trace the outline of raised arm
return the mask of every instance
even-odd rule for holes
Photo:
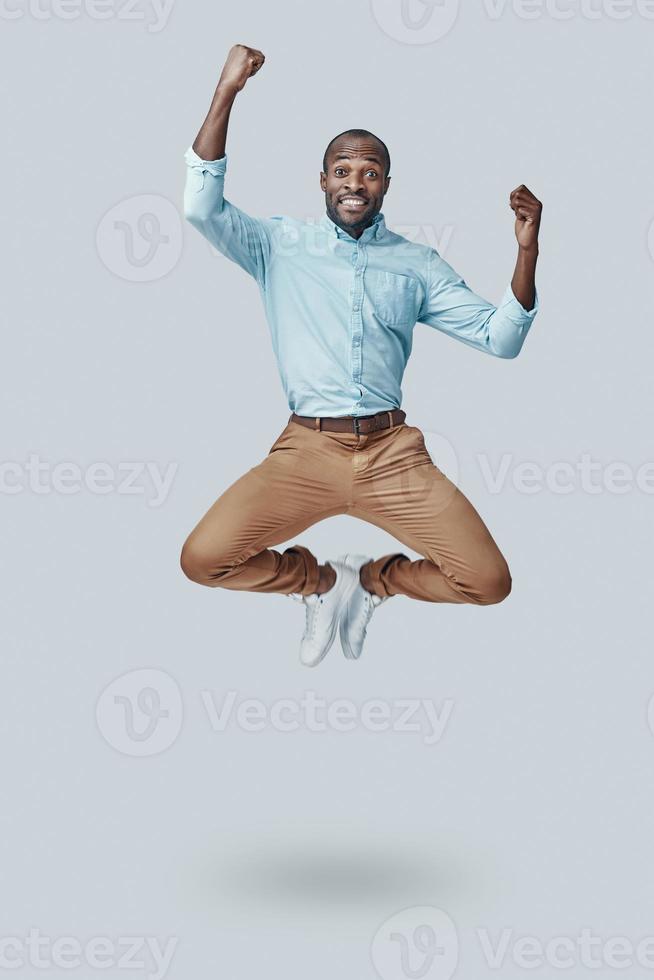
[[[509,204],[516,214],[515,231],[519,248],[517,260],[511,285],[517,299],[528,310],[532,308],[536,299],[535,272],[539,251],[538,238],[542,209],[542,204],[524,184],[512,191]]]
[[[209,111],[192,146],[195,153],[204,160],[211,161],[223,158],[226,152],[226,142],[230,113],[237,95],[244,87],[248,79],[258,72],[266,60],[261,51],[239,44],[231,48],[215,91]]]
[[[271,247],[272,220],[255,218],[242,211],[224,197],[225,176],[227,167],[226,143],[229,120],[233,104],[249,78],[258,72],[265,59],[259,50],[236,44],[230,51],[215,91],[209,111],[193,144],[186,151],[187,174],[184,192],[184,213],[187,220],[217,249],[261,282]]]
[[[539,307],[538,296],[535,284],[535,271],[538,254],[538,235],[542,205],[525,186],[522,185],[510,194],[510,205],[516,214],[515,231],[518,242],[518,256],[511,284],[506,289],[497,307],[471,290],[462,278],[433,248],[430,252],[427,274],[427,293],[418,320],[446,333],[469,345],[501,358],[514,358],[519,353]]]

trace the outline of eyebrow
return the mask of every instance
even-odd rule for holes
[[[346,153],[340,153],[333,158],[333,163],[339,160],[344,159],[351,159],[351,155]],[[375,156],[367,156],[362,159],[367,161],[371,161],[381,165],[381,159]]]

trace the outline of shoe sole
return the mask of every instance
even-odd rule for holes
[[[346,632],[349,627],[349,602],[348,605],[344,611],[340,621],[340,641],[343,654],[346,659],[351,660],[356,660],[360,658],[360,654],[356,654],[348,642]]]

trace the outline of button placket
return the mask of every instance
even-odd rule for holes
[[[354,265],[354,281],[352,315],[352,333],[351,346],[352,378],[355,383],[361,381],[362,364],[363,316],[364,276],[367,260],[367,253],[365,247],[358,242],[356,246],[356,252],[353,257]]]

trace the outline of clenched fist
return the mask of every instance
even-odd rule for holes
[[[541,218],[542,204],[527,187],[523,184],[511,192],[509,204],[516,216],[515,229],[516,237],[521,248],[529,249],[536,246],[538,241],[538,234]]]
[[[237,91],[241,91],[250,77],[257,73],[265,61],[265,56],[261,51],[241,44],[237,44],[231,48],[219,81],[219,87],[231,88]]]

